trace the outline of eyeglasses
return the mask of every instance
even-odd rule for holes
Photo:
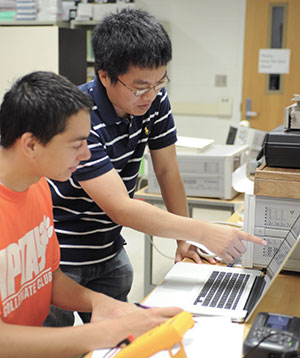
[[[129,90],[130,90],[131,93],[137,97],[141,96],[152,90],[155,92],[158,92],[170,82],[170,80],[166,74],[164,79],[160,82],[155,85],[154,86],[142,89],[135,89],[137,90],[132,89],[129,87],[122,81],[118,78],[117,79],[121,84]]]

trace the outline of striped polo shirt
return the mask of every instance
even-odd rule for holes
[[[81,163],[68,181],[63,182],[48,180],[51,190],[54,208],[55,229],[60,243],[61,251],[61,265],[85,265],[99,263],[110,259],[118,252],[125,242],[121,235],[122,227],[111,220],[106,214],[86,193],[81,187],[79,182],[91,179],[104,174],[115,168],[126,186],[129,196],[133,197],[138,177],[140,164],[147,144],[150,150],[164,148],[176,142],[176,130],[167,94],[165,89],[161,90],[156,97],[147,113],[141,116],[130,116],[130,118],[122,118],[118,117],[98,77],[80,87],[83,91],[89,94],[95,104],[91,113],[91,129],[88,141],[88,146],[91,152],[91,158]]]

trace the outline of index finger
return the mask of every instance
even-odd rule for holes
[[[263,239],[257,236],[250,234],[246,232],[241,231],[239,232],[240,236],[240,239],[243,240],[248,241],[265,246],[267,245],[267,242]]]

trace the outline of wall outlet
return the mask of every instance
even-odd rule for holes
[[[232,101],[233,103],[232,97],[221,96],[223,97],[219,97],[217,103],[218,115],[224,117],[231,117],[232,115]]]

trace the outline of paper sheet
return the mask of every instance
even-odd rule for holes
[[[242,350],[244,327],[242,324],[232,323],[229,318],[223,317],[195,317],[194,319],[196,323],[193,328],[186,332],[184,336],[183,343],[186,354],[188,358],[197,358],[201,357],[218,358],[241,358],[242,354]],[[168,351],[161,351],[152,356],[154,358],[170,358]],[[102,358],[108,350],[98,350],[93,353],[92,358]]]
[[[246,163],[236,169],[232,174],[232,186],[235,191],[242,193],[253,194],[254,190],[254,182],[248,178],[246,170],[247,169],[247,165]]]
[[[178,136],[177,138],[176,147],[180,150],[187,149],[185,150],[192,151],[198,151],[198,152],[205,149],[215,142],[214,141],[213,139],[200,138],[190,137]]]

